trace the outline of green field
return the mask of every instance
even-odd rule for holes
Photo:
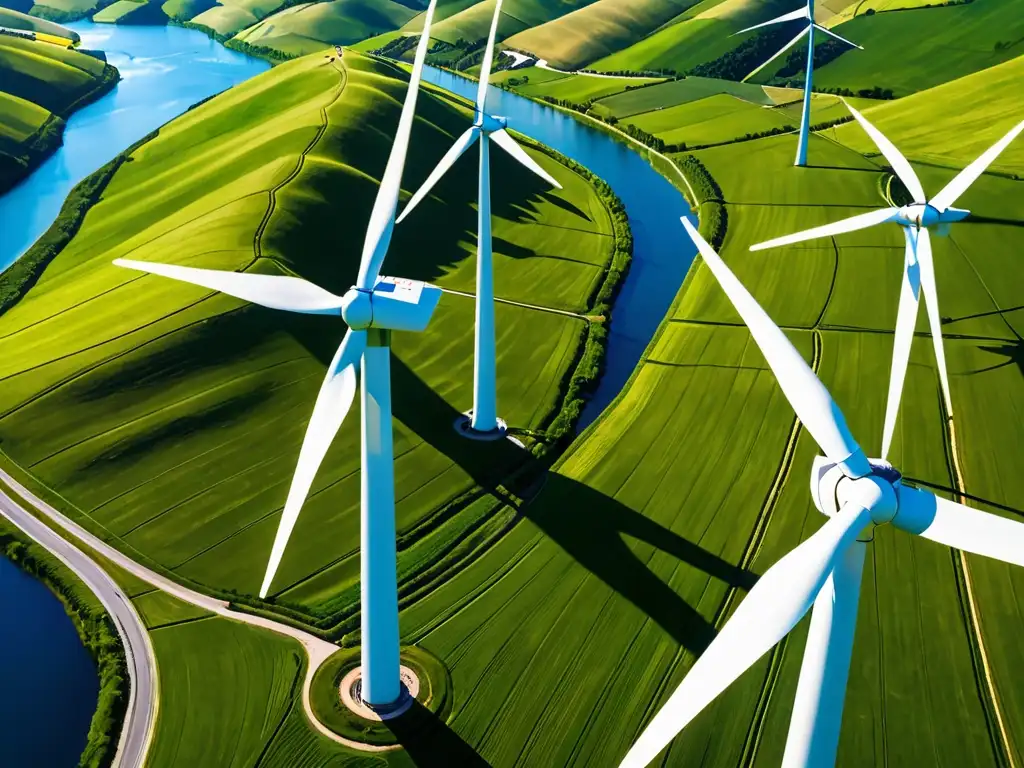
[[[243,305],[234,299],[118,269],[109,263],[118,256],[205,266],[295,272],[342,293],[353,278],[361,239],[347,234],[364,228],[390,138],[379,127],[394,122],[405,85],[391,67],[349,52],[342,68],[316,55],[278,68],[175,120],[120,168],[76,236],[25,299],[0,318],[0,348],[33,351],[31,355],[1,353],[0,435],[6,452],[72,501],[100,533],[134,555],[210,588],[254,594],[259,584],[315,393],[344,328],[339,320],[295,317]],[[472,401],[473,301],[446,294],[425,337],[395,335],[393,366],[398,527],[403,571],[415,585],[454,558],[453,550],[500,530],[504,520],[487,514],[494,502],[476,497],[531,459],[509,443],[478,445],[456,437],[451,423]],[[588,181],[542,154],[538,158],[566,188],[554,193],[500,154],[493,159],[495,177],[504,179],[493,195],[496,291],[499,297],[585,314],[604,278],[614,247],[609,210]],[[358,604],[359,421],[349,419],[326,460],[275,584],[277,598],[333,624]],[[558,411],[588,323],[583,318],[498,306],[498,409],[513,428],[544,430]],[[475,286],[475,165],[467,157],[396,233],[386,271],[465,292]],[[469,120],[470,112],[444,99],[423,97],[406,179],[415,188]],[[333,531],[328,543],[318,532],[326,525]]]
[[[515,35],[505,41],[510,46],[535,53],[559,68],[576,69],[608,56],[639,41],[696,4],[700,0],[597,0],[573,12]]]
[[[0,35],[0,195],[28,174],[60,145],[66,117],[73,111],[106,92],[117,82],[117,70],[94,57],[48,43],[29,40],[7,35]],[[0,26],[10,21],[0,16]],[[41,22],[57,29],[64,29],[48,22]]]
[[[682,73],[699,64],[711,61],[733,49],[749,36],[732,36],[735,32],[792,10],[794,3],[779,0],[704,0],[655,32],[632,45],[594,62],[591,66],[600,71],[671,69]]]
[[[8,7],[0,7],[0,26],[15,29],[39,32],[69,39],[77,43],[80,39],[79,35],[75,32],[58,24],[27,14],[28,8],[22,8],[15,4]],[[5,5],[9,4],[5,0]]]
[[[664,109],[722,94],[728,94],[755,104],[770,106],[774,103],[761,86],[712,78],[688,77],[653,86],[631,90],[598,100],[594,105],[593,110],[603,117],[625,118],[658,109]]]
[[[617,93],[621,93],[626,86],[633,85],[655,83],[658,79],[644,78],[624,78],[596,77],[583,74],[563,74],[550,79],[546,78],[538,82],[532,77],[529,84],[516,87],[517,91],[531,97],[561,99],[580,104]],[[534,72],[535,68],[528,70]]]
[[[893,89],[897,97],[926,89],[1024,55],[1024,16],[1018,4],[1004,0],[974,0],[970,4],[860,15],[833,28],[837,33],[862,45],[864,50],[839,57],[816,72],[815,83],[818,87],[846,87],[855,91],[876,86]],[[899,66],[892,65],[893,41],[899,40]]]

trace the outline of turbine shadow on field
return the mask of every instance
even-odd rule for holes
[[[582,483],[552,471],[536,499],[522,507],[522,513],[556,542],[579,563],[646,614],[681,645],[696,654],[703,652],[717,634],[714,626],[655,574],[627,542],[626,537],[638,540],[734,587],[750,590],[757,579],[756,575],[723,559],[616,500]]]
[[[398,718],[386,721],[387,726],[418,768],[491,768],[489,764],[468,744],[464,741],[444,722],[415,700],[408,711]]]
[[[527,493],[537,472],[520,472],[523,488],[509,482],[510,473],[536,460],[510,441],[476,442],[457,435],[452,426],[459,413],[424,382],[398,358],[392,355],[393,409],[397,418],[468,473],[478,485],[505,501],[549,536],[576,561],[649,616],[681,645],[696,653],[702,652],[715,636],[715,628],[647,567],[622,537],[627,536],[642,541],[730,585],[749,590],[756,580],[756,576],[701,548],[627,506],[583,484],[556,473],[548,473],[541,489],[535,494]],[[509,494],[536,496],[521,504]]]
[[[1002,362],[979,369],[968,371],[967,374],[974,374],[988,372],[1012,365],[1016,365],[1019,371],[1024,375],[1024,342],[1016,341],[1008,341],[997,346],[979,346],[980,350],[1007,358]]]

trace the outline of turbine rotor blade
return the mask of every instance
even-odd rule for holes
[[[925,301],[933,343],[934,352],[939,372],[942,389],[948,417],[952,417],[953,412],[950,394],[939,310],[932,252],[928,228],[923,228],[918,231],[916,253],[920,269],[920,279]]]
[[[863,50],[863,47],[853,42],[842,37],[828,29],[815,23],[812,25],[818,30],[838,40],[858,49]]]
[[[862,116],[860,112],[844,100],[847,107],[854,117],[873,140],[877,147],[893,168],[896,174],[906,187],[913,197],[915,202],[925,203],[926,197],[922,185],[909,162],[897,148],[875,127]]]
[[[790,21],[809,18],[809,11],[806,6],[801,8],[766,21],[738,31],[730,36],[735,36],[760,28],[767,26]]]
[[[860,477],[871,473],[869,463],[847,427],[844,416],[828,391],[792,344],[689,221],[683,217],[682,222],[715,277],[750,331],[755,341],[775,375],[784,394],[800,420],[830,460],[840,465],[845,474],[851,477]]]
[[[916,256],[916,243],[914,231],[911,227],[904,227],[906,242],[905,259],[897,319],[895,328],[893,353],[883,434],[881,457],[884,461],[888,454],[898,412],[917,319],[920,288],[920,269]]]
[[[123,259],[117,259],[112,262],[118,266],[165,277],[218,291],[268,308],[308,314],[341,314],[342,298],[302,279],[288,276],[204,269]]]
[[[799,33],[773,55],[759,66],[752,71],[743,78],[744,83],[761,71],[771,63],[801,40],[809,32],[810,24]]]
[[[838,235],[863,229],[879,224],[897,220],[899,209],[895,208],[888,208],[857,215],[832,223],[793,234],[777,238],[751,246],[749,251],[758,251],[792,244],[818,238]]]
[[[321,386],[304,438],[296,468],[276,535],[264,580],[260,590],[260,598],[266,598],[300,511],[308,494],[316,474],[330,446],[352,405],[357,387],[356,370],[366,344],[366,332],[349,329],[338,349]]]
[[[424,62],[430,39],[430,28],[437,0],[431,0],[425,14],[423,30],[417,47],[412,71],[396,134],[371,214],[364,241],[357,283],[359,289],[369,291],[375,285],[390,242],[394,226],[401,181],[415,113],[415,109]]]
[[[900,485],[897,489],[899,502],[897,515],[892,522],[898,528],[945,545],[1019,566],[1024,566],[1024,524],[938,497],[923,489]]]
[[[790,632],[810,608],[839,557],[871,519],[869,512],[856,503],[848,503],[812,536],[783,557],[764,573],[711,644],[698,659],[677,688],[654,717],[620,764],[620,768],[642,768],[648,765],[674,737],[726,688]]]
[[[477,126],[472,126],[459,137],[410,200],[396,222],[400,224],[427,195],[436,184],[454,164],[473,144],[479,138],[480,130]]]
[[[560,190],[562,187],[555,179],[540,167],[512,137],[504,128],[488,135],[489,138],[521,164],[555,188]]]
[[[1021,121],[997,142],[964,169],[939,192],[929,203],[940,212],[952,206],[956,201],[977,179],[998,156],[1024,129],[1024,121]]]
[[[495,41],[501,10],[502,0],[497,0],[482,63],[477,95],[476,106],[479,115],[484,115],[487,90],[491,71]]]

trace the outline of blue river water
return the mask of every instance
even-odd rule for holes
[[[228,49],[198,31],[175,27],[141,26],[119,26],[80,22],[68,25],[80,34],[83,48],[105,50],[108,62],[119,69],[122,80],[111,93],[72,115],[67,124],[63,146],[20,185],[0,198],[0,272],[18,258],[51,224],[74,185],[142,137],[188,109],[193,104],[270,68],[265,62]]]
[[[103,50],[124,77],[115,90],[69,119],[63,147],[24,182],[0,198],[0,272],[15,261],[51,224],[72,186],[121,151],[199,101],[266,70],[267,64],[227,49],[198,32],[174,27],[110,26],[83,22],[69,25],[81,34],[83,47]],[[556,110],[498,89],[490,89],[488,111],[508,117],[510,126],[556,149],[584,165],[608,182],[625,204],[634,236],[634,262],[614,306],[605,376],[583,414],[580,430],[592,422],[624,386],[677,292],[696,251],[679,225],[679,216],[693,215],[681,194],[630,148]],[[0,616],[19,617],[0,631],[0,678],[5,686],[0,701],[0,767],[74,767],[83,746],[98,692],[95,668],[58,601],[43,586],[0,557]],[[475,83],[442,71],[428,68],[425,79],[469,99],[475,96]]]
[[[0,764],[6,768],[75,766],[83,749],[98,694],[98,679],[94,662],[82,644],[60,601],[40,582],[21,571],[7,559],[0,557],[0,615],[6,619],[0,631],[0,678],[3,682],[0,698]]]

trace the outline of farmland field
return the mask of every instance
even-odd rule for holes
[[[114,267],[117,256],[219,268],[298,273],[341,293],[352,280],[365,224],[389,139],[376,127],[395,120],[404,84],[387,65],[351,53],[340,67],[316,56],[276,68],[168,125],[120,168],[76,236],[25,298],[0,318],[0,348],[32,349],[32,355],[3,354],[0,430],[5,451],[73,502],[95,530],[133,555],[210,588],[253,594],[259,584],[305,426],[326,365],[345,329],[340,319],[297,317],[245,305],[235,299]],[[499,413],[515,428],[543,431],[556,415],[587,330],[586,312],[603,281],[615,244],[609,211],[588,180],[540,153],[537,160],[558,177],[565,189],[555,193],[503,155],[494,155],[492,172],[504,182],[493,195],[496,293],[499,297],[562,310],[568,314],[545,313],[503,304],[497,309]],[[467,536],[494,525],[475,498],[531,459],[508,442],[477,445],[457,438],[450,425],[472,402],[473,300],[451,294],[445,296],[424,339],[395,334],[393,367],[398,518],[403,568],[418,579]],[[327,458],[275,585],[277,599],[332,622],[358,603],[359,420],[350,417]],[[387,271],[461,291],[474,291],[475,165],[469,156],[396,232]],[[406,180],[415,187],[471,118],[448,98],[423,97]]]
[[[455,703],[447,722],[396,735],[406,749],[373,755],[349,750],[313,732],[296,697],[305,663],[297,645],[146,592],[132,596],[154,638],[164,693],[152,763],[282,766],[614,766],[763,572],[824,523],[807,494],[808,469],[818,452],[711,273],[697,260],[625,389],[537,483],[517,484],[509,474],[528,460],[508,444],[473,445],[455,437],[449,425],[471,401],[473,301],[447,293],[425,335],[396,334],[394,352],[396,486],[402,638],[441,659],[451,674]],[[121,168],[73,241],[20,303],[0,317],[0,438],[3,450],[78,507],[68,511],[132,556],[184,581],[249,596],[258,586],[311,403],[344,324],[325,318],[294,318],[108,266],[116,256],[304,276],[338,293],[348,286],[405,82],[390,65],[347,51],[340,63],[309,56],[218,97],[166,127]],[[696,77],[625,91],[628,81],[561,74],[531,67],[494,76],[524,95],[595,102],[593,111],[673,144],[715,145],[692,151],[720,188],[710,203],[728,214],[722,256],[828,385],[867,454],[879,453],[903,253],[903,237],[895,224],[756,254],[749,245],[887,205],[892,175],[859,124],[847,122],[811,136],[808,168],[793,168],[796,135],[747,136],[799,123],[799,92]],[[1024,764],[1024,572],[882,526],[869,544],[837,766],[1005,767]],[[1024,521],[1024,301],[1024,142],[1021,136],[959,202],[974,215],[932,241],[953,400],[952,433],[946,420],[924,311],[920,313],[890,459],[909,481],[952,497],[962,482],[971,505]],[[997,1],[889,12],[876,1],[877,12],[836,27],[868,48],[822,67],[819,86],[894,87],[898,100],[848,99],[904,150],[932,194],[1021,118],[1024,56],[996,48],[989,32],[1024,37]],[[610,214],[587,180],[534,149],[530,152],[566,186],[554,193],[493,152],[497,295],[571,313],[560,315],[498,305],[499,408],[527,442],[540,438],[561,403],[593,302],[610,258]],[[352,417],[329,454],[274,585],[277,607],[353,643],[359,595],[357,421]],[[657,766],[772,766],[781,762],[807,629],[806,619],[675,738]],[[396,233],[385,271],[467,292],[474,288],[475,154],[471,152]],[[793,4],[703,0],[599,63],[604,68],[691,67],[739,44],[730,31],[791,9]],[[410,192],[468,123],[471,111],[434,91],[420,103],[405,187]],[[493,5],[452,0],[441,7],[444,40],[478,36]],[[557,29],[611,0],[591,4],[509,3],[503,36],[528,12],[568,15],[530,29]],[[331,10],[323,4],[286,11],[253,28],[298,52],[315,36],[271,35],[275,21]],[[812,101],[812,123],[847,116],[839,97],[821,92]],[[960,21],[914,33],[899,26],[943,15]],[[577,56],[578,38],[553,34],[543,45]],[[926,51],[948,58],[950,66],[924,69]],[[832,0],[823,10],[842,18],[846,0]]]
[[[856,90],[877,86],[893,89],[898,97],[926,89],[1021,56],[1024,52],[1024,16],[1016,3],[1003,0],[975,0],[969,4],[862,15],[833,28],[837,33],[863,46],[864,50],[842,55],[816,72],[815,83],[820,87],[844,87]],[[893,66],[892,49],[894,40],[899,40],[899,66]]]

